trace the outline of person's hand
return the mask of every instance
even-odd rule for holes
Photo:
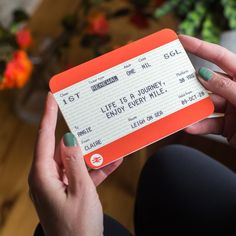
[[[195,38],[188,36],[180,35],[179,37],[181,42],[186,50],[191,53],[204,59],[212,62],[221,68],[226,74],[214,72],[206,68],[199,68],[200,81],[206,89],[212,92],[211,97],[215,106],[215,112],[225,113],[225,116],[220,118],[209,118],[199,122],[185,129],[187,132],[193,134],[207,134],[211,133],[216,134],[220,134],[226,137],[232,146],[236,147],[236,81],[235,83],[236,75],[236,55],[221,46],[210,43],[205,42]]]
[[[58,108],[52,94],[48,94],[45,111],[40,127],[36,144],[34,158],[29,176],[29,181],[30,193],[46,236],[99,236],[103,235],[103,213],[101,204],[95,187],[100,183],[121,164],[122,160],[113,163],[101,169],[88,172],[80,149],[74,136],[70,133],[65,134],[59,145],[55,148],[55,131],[57,120],[57,114]]]

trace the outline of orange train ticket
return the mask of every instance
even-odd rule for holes
[[[143,38],[54,76],[50,81],[50,88],[71,131],[76,137],[83,153],[86,164],[91,168],[100,168],[112,162],[163,138],[209,116],[214,111],[214,106],[207,92],[197,80],[195,70],[188,57],[175,32],[169,29],[165,29]]]

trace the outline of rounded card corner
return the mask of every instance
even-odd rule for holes
[[[172,37],[177,39],[178,37],[177,33],[173,30],[169,28],[163,28],[165,29],[161,30],[164,34],[170,35]]]
[[[56,81],[58,77],[59,76],[55,75],[52,77],[51,78],[49,81],[49,87],[52,93],[54,93],[56,88],[57,81]]]
[[[209,112],[210,114],[209,115],[213,114],[215,109],[214,104],[210,97],[209,96],[210,103],[209,108]]]

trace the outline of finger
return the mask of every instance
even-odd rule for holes
[[[123,158],[122,158],[102,168],[97,170],[93,170],[89,173],[91,178],[96,186],[97,186],[103,182],[106,178],[120,166],[123,160]]]
[[[68,181],[66,181],[66,178],[64,170],[64,164],[62,163],[61,154],[61,146],[59,145],[57,145],[55,149],[54,157],[55,163],[56,172],[58,175],[58,179],[62,181],[64,184],[68,185]]]
[[[33,164],[38,165],[40,165],[40,171],[44,172],[44,169],[48,167],[49,163],[49,162],[53,161],[55,145],[55,130],[57,121],[57,117],[58,107],[56,102],[52,94],[48,92],[47,100],[46,98],[45,110],[43,115],[38,133],[38,136],[35,151],[34,159]]]
[[[211,119],[206,119],[201,121],[186,128],[185,129],[186,132],[192,134],[222,134],[223,126],[223,124],[224,118],[213,118]]]
[[[84,161],[82,152],[79,146],[75,136],[71,133],[66,133],[61,141],[60,145],[61,149],[61,155],[62,161],[64,165],[65,171],[68,181],[68,193],[75,194],[75,195],[80,194],[80,191],[83,186],[89,186],[92,182],[90,178]]]
[[[214,112],[219,113],[224,113],[226,108],[226,100],[220,96],[215,94],[210,94],[210,97],[214,104],[215,110],[214,108]]]
[[[204,59],[212,62],[217,65],[230,75],[234,77],[235,77],[236,73],[236,68],[235,63],[236,59],[236,55],[228,50],[218,45],[211,43],[205,42],[199,39],[189,36],[183,35],[179,35],[179,38],[185,49],[189,52]]]
[[[207,68],[203,67],[201,67],[198,72],[201,77],[200,76],[200,81],[206,89],[207,89],[215,94],[216,94],[224,98],[234,105],[235,107],[236,105],[236,82],[228,78],[221,74],[216,73]]]
[[[232,80],[233,80],[233,77],[223,72],[217,71],[214,72],[217,73],[226,77]]]

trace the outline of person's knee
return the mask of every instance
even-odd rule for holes
[[[193,148],[178,144],[171,144],[173,145],[168,145],[160,149],[153,155],[149,158],[146,164],[148,166],[155,166],[159,168],[159,167],[163,167],[163,165],[167,165],[171,163],[175,163],[176,162],[180,164],[180,162],[184,161],[184,162],[188,161],[197,155],[198,155],[201,153],[197,150],[193,149]]]
[[[159,149],[156,153],[155,152],[154,158],[158,157],[160,159],[164,159],[169,158],[171,157],[172,159],[177,158],[177,159],[182,158],[190,158],[196,155],[202,154],[201,152],[195,149],[194,148],[179,144],[171,144],[173,145],[168,145]]]
[[[209,162],[209,157],[203,153],[197,150],[187,146],[174,144],[175,145],[169,145],[164,147],[160,149],[152,156],[149,159],[145,165],[142,172],[142,176],[145,176],[145,178],[166,179],[164,178],[172,179],[176,179],[176,175],[180,178],[185,176],[192,175],[191,172],[195,171],[196,169],[203,168],[205,162]]]
[[[234,219],[234,212],[232,212],[235,202],[235,174],[223,165],[201,152],[192,148],[180,145],[172,145],[159,149],[147,162],[143,170],[139,181],[136,204],[137,212],[142,216],[144,211],[148,215],[154,215],[159,212],[159,221],[170,222],[192,226],[200,225],[202,230],[205,226],[205,222],[209,222],[208,228],[210,229],[214,226],[216,222],[222,222],[222,225],[232,225],[232,219]],[[149,218],[145,220],[149,223],[153,218]],[[156,222],[152,222],[154,226]]]

